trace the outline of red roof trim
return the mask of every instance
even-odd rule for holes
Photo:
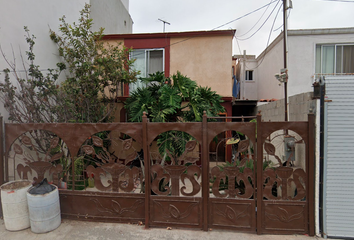
[[[142,39],[157,38],[161,38],[182,37],[188,37],[209,36],[234,36],[237,30],[233,29],[232,30],[228,30],[208,31],[201,31],[183,32],[179,32],[157,33],[147,33],[125,34],[114,34],[104,35],[102,39],[104,40],[115,39]]]
[[[231,97],[222,97],[221,99],[226,102],[231,102],[233,98]]]

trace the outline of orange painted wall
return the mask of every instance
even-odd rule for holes
[[[232,97],[232,74],[231,76],[232,63],[230,60],[232,56],[232,36],[206,36],[208,37],[180,38],[171,38],[170,43],[171,43],[170,52],[170,74],[173,74],[179,71],[183,74],[194,80],[200,85],[209,87],[223,97]]]

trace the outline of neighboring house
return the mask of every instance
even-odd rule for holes
[[[234,62],[234,68],[236,69],[233,90],[233,116],[254,116],[256,113],[256,108],[258,100],[258,91],[257,93],[258,85],[258,80],[254,70],[257,66],[257,61],[254,55],[247,55],[245,50],[243,55],[233,55]]]
[[[21,56],[26,57],[25,52],[29,49],[24,36],[25,35],[24,26],[27,26],[30,31],[36,37],[34,51],[36,58],[35,64],[40,66],[43,70],[56,67],[56,63],[60,61],[56,44],[49,38],[49,29],[58,30],[60,24],[59,20],[64,14],[68,23],[77,22],[80,17],[80,12],[86,3],[91,4],[91,17],[93,20],[93,31],[97,31],[101,27],[105,27],[105,33],[132,33],[132,20],[129,14],[129,0],[78,0],[74,1],[70,0],[54,0],[50,1],[42,0],[25,1],[27,0],[10,1],[0,0],[0,45],[2,50],[6,56],[12,63],[15,59],[18,70],[23,70]],[[0,58],[0,71],[9,67],[2,56]],[[0,112],[7,121],[7,114],[4,109],[0,106]],[[0,75],[1,79],[5,75]],[[64,74],[60,77],[65,78]]]
[[[336,29],[314,29],[292,30],[288,30],[288,98],[300,94],[313,91],[312,85],[320,75],[337,75],[350,74],[354,72],[354,61],[353,57],[354,45],[354,28],[340,28]],[[283,49],[283,34],[280,34],[256,59],[251,55],[235,55],[234,57],[238,59],[238,65],[240,80],[240,98],[233,103],[236,105],[245,100],[253,100],[263,102],[274,101],[278,99],[284,99],[284,89],[283,84],[276,80],[275,74],[280,73],[284,66]],[[299,116],[295,117],[294,113],[299,111],[294,110],[292,115],[292,107],[290,103],[289,108],[289,120],[305,120],[307,112],[303,112],[303,119]],[[259,108],[264,113],[263,108]],[[277,120],[285,119],[283,117]],[[257,104],[262,106],[262,103]]]
[[[354,142],[353,135],[354,97],[354,28],[339,28],[335,29],[288,30],[288,101],[289,121],[306,121],[308,112],[313,111],[316,115],[316,200],[316,232],[325,237],[341,237],[354,238],[353,225],[354,221],[353,184],[354,177],[353,158],[354,152],[352,146]],[[241,91],[240,98],[234,101],[235,106],[248,99],[256,101],[258,106],[254,111],[261,110],[263,121],[284,121],[284,86],[276,80],[275,74],[280,73],[283,66],[283,34],[280,34],[256,59],[252,56],[242,55],[233,57],[238,59],[238,66],[241,83],[241,87],[246,91]],[[313,100],[313,82],[319,82],[320,77],[324,77],[325,81],[320,81],[325,87],[322,100]],[[257,95],[254,95],[254,89],[249,90],[249,74],[250,70],[257,90]]]
[[[135,59],[135,68],[140,71],[141,77],[145,77],[158,71],[164,71],[166,76],[174,75],[178,71],[196,81],[198,85],[210,87],[212,90],[221,95],[224,101],[223,106],[225,107],[227,116],[232,116],[232,75],[231,71],[232,67],[232,61],[230,61],[232,54],[232,40],[236,30],[220,30],[218,31],[206,31],[158,33],[136,34],[113,34],[104,36],[104,40],[111,43],[122,43],[127,47],[132,49],[131,57]],[[142,83],[138,81],[137,83],[123,86],[122,88],[120,100],[124,102],[125,98],[138,87],[142,87]],[[117,111],[117,120],[126,121],[125,111],[121,102],[118,108],[123,111]]]

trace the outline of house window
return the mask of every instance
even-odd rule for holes
[[[161,72],[164,71],[164,49],[136,49],[131,52],[130,58],[132,59],[136,59],[133,65],[134,69],[140,71],[140,74],[136,77],[138,77],[138,80],[136,82],[129,85],[129,91],[130,93],[134,91],[138,88],[145,87],[145,86],[139,78],[144,78],[148,77],[150,73],[151,74],[155,73],[159,71]]]
[[[343,74],[354,73],[354,45],[336,44],[330,45],[316,45],[316,67],[315,71],[319,74]]]
[[[245,79],[246,80],[250,80],[248,81],[254,80],[253,77],[253,70],[246,70]]]

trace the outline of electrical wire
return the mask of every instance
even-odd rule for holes
[[[235,37],[234,37],[238,46],[238,47],[240,54],[241,56],[242,54],[242,52],[237,38]]]
[[[266,45],[265,51],[262,58],[260,62],[255,68],[249,70],[254,70],[258,68],[262,63],[267,53],[267,49],[269,46],[270,39],[272,34],[275,23],[276,20],[281,8],[282,8],[283,4],[281,4],[279,8],[273,21],[272,27],[271,27],[269,35],[267,42],[267,47]]]
[[[274,30],[272,31],[275,32],[282,28],[283,26],[283,24]],[[287,14],[287,19],[290,17],[291,11],[293,9],[290,9],[288,15]]]
[[[239,37],[245,36],[247,34],[256,26],[263,17],[264,15],[267,11],[270,5],[268,5],[264,12],[263,12],[261,16],[257,21],[247,32],[243,34],[238,36]],[[271,0],[270,4],[272,1],[274,0]]]
[[[222,27],[229,24],[234,22],[243,18],[260,10],[264,8],[269,6],[270,5],[275,2],[276,2],[281,0],[276,0],[272,1],[269,3],[261,7],[246,14],[242,16],[230,21],[215,28],[209,31],[212,31]]]
[[[202,32],[196,36],[184,39],[180,41],[176,42],[172,44],[169,44],[161,48],[165,48],[171,46],[187,41],[196,37],[201,36],[208,33],[208,32],[213,31],[222,27],[229,24],[239,20],[252,14],[276,2],[282,1],[280,0],[274,0],[270,2],[269,3],[262,6],[246,14],[228,22],[221,25],[210,30],[203,32]],[[141,54],[137,54],[136,56],[144,54],[145,53],[139,53]],[[167,36],[167,33],[166,34]]]
[[[276,2],[277,2],[277,4],[282,0],[274,0],[254,10],[239,17],[223,24],[212,29],[204,32],[201,32],[198,36],[203,35],[209,33],[207,32],[213,31],[229,24],[239,20],[248,16],[266,7],[270,7],[268,6]],[[169,44],[161,48],[164,48],[181,43],[197,37],[197,36],[195,36],[193,37],[187,38],[183,40],[176,42],[172,44]],[[27,70],[15,70],[18,72],[24,72]],[[40,71],[48,71],[48,69],[40,69]],[[137,54],[136,56],[141,55],[146,53],[139,53],[141,54]],[[10,72],[14,72],[12,71],[10,70]],[[167,33],[166,34],[167,36]]]
[[[260,30],[265,24],[269,19],[270,17],[273,13],[276,8],[281,1],[282,0],[278,0],[277,4],[275,6],[264,22],[262,24],[252,35],[246,38],[238,38],[238,40],[242,41],[247,40],[253,37],[256,33],[260,31]]]

